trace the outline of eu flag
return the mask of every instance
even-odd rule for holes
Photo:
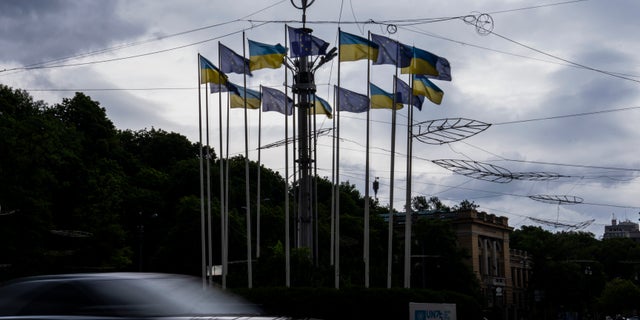
[[[225,73],[231,73],[246,74],[251,76],[249,60],[238,54],[232,50],[221,43],[219,43],[220,66],[220,70]]]
[[[286,115],[293,115],[293,100],[287,96],[282,92],[276,89],[271,88],[262,86],[262,101],[263,111],[274,111],[279,112]]]
[[[371,33],[372,42],[378,45],[379,48],[377,60],[372,63],[376,65],[383,64],[391,64],[401,68],[407,67],[411,65],[411,60],[413,55],[412,48],[392,39]]]
[[[424,101],[424,96],[420,96],[414,95],[409,85],[400,79],[394,76],[396,84],[396,95],[395,93],[396,102],[399,103],[407,104],[407,105],[411,104],[416,107],[420,110],[422,109],[422,105]]]
[[[334,86],[335,90],[337,90],[338,94],[338,111],[343,111],[357,113],[366,112],[369,107],[369,98],[365,95],[360,94],[340,87]]]
[[[312,35],[310,29],[300,28],[295,28],[287,27],[289,32],[289,38],[291,49],[291,57],[305,57],[315,55],[325,55],[328,47],[329,43]]]

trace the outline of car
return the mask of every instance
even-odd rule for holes
[[[248,319],[277,319],[273,317],[262,317],[262,311],[255,305],[216,287],[205,286],[199,278],[182,275],[155,273],[85,273],[26,277],[10,281],[0,287],[0,319],[7,320],[34,319],[114,319],[173,319],[203,317],[214,319],[242,317]]]

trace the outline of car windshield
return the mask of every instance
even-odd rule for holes
[[[259,315],[259,309],[244,301],[215,288],[203,289],[201,284],[186,277],[136,278],[105,278],[26,281],[10,284],[0,289],[0,315],[89,315],[112,316],[190,316],[213,315]]]

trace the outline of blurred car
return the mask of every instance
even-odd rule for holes
[[[202,317],[210,319],[234,318],[241,317],[245,319],[276,319],[272,317],[261,317],[261,311],[257,306],[217,288],[209,287],[204,288],[201,279],[187,276],[151,273],[93,273],[91,274],[77,274],[38,276],[23,278],[11,281],[0,287],[0,319],[6,320],[13,319],[106,319],[110,318],[127,319],[172,319]]]

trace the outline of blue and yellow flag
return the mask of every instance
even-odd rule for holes
[[[230,91],[230,108],[245,108],[244,101],[246,100],[247,109],[259,109],[261,101],[261,95],[259,91],[252,90],[244,87],[233,84],[230,85],[234,89]],[[245,97],[245,89],[246,91],[246,99],[242,98]]]
[[[309,111],[308,113],[309,115],[314,114],[320,114],[325,115],[329,118],[332,118],[332,109],[329,103],[325,100],[321,98],[314,94],[312,94],[311,97],[312,106]]]
[[[227,83],[227,76],[221,71],[212,63],[201,55],[197,55],[199,56],[200,74],[200,83],[202,84],[206,83],[225,84]]]
[[[334,86],[334,90],[338,91],[337,92],[338,102],[338,111],[341,111],[357,113],[366,112],[369,107],[369,98],[365,95],[354,92],[340,87]]]
[[[213,84],[209,86],[210,88],[210,92],[211,94],[223,92],[233,92],[238,89],[230,82],[228,80],[226,84]]]
[[[274,111],[279,112],[285,115],[293,115],[293,100],[279,90],[267,87],[261,86],[262,90],[262,110],[266,112],[269,111]]]
[[[413,82],[413,93],[416,95],[421,95],[427,97],[431,101],[436,104],[440,105],[442,101],[444,93],[441,89],[428,79],[424,76],[420,75],[415,75]]]
[[[231,73],[246,74],[252,76],[250,69],[250,65],[249,60],[238,54],[232,50],[221,43],[219,43],[220,70],[225,73]]]
[[[370,83],[370,97],[371,109],[392,109],[394,104],[393,103],[393,94],[385,91],[380,88],[374,84]],[[396,110],[404,108],[402,103],[396,103],[395,106]]]
[[[409,105],[410,104],[416,107],[420,110],[422,109],[422,105],[424,101],[424,96],[415,95],[408,84],[403,81],[395,76],[394,77],[396,84],[396,89],[395,98],[397,103],[401,103]]]
[[[374,61],[378,59],[379,45],[363,37],[340,31],[339,36],[339,61],[354,61],[364,59],[368,59]]]
[[[385,64],[391,64],[401,68],[410,66],[412,56],[411,47],[405,45],[399,42],[383,36],[377,35],[372,33],[371,35],[372,41],[379,46],[379,51],[377,59],[373,63],[374,65]]]
[[[250,40],[248,40],[250,57],[250,71],[266,68],[271,68],[276,69],[282,66],[287,50],[288,49],[279,44],[273,45],[266,44]]]
[[[325,55],[328,47],[329,43],[310,34],[310,29],[287,27],[289,34],[289,40],[291,48],[291,57],[305,57],[315,55]]]
[[[451,81],[450,66],[449,62],[445,59],[427,51],[413,47],[412,50],[412,57],[410,65],[401,69],[401,73],[406,74],[410,74],[425,75],[434,79]]]

